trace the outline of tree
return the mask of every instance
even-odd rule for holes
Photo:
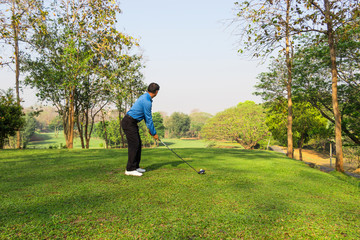
[[[14,136],[17,130],[18,132],[24,124],[24,120],[22,117],[23,115],[21,106],[19,106],[14,98],[12,90],[9,89],[7,92],[0,92],[0,149],[4,149],[5,140],[10,136]]]
[[[202,128],[205,124],[208,119],[212,117],[212,115],[208,113],[202,112],[192,112],[189,116],[191,121],[190,132],[191,136],[194,137],[200,138]]]
[[[244,48],[252,53],[254,57],[266,57],[276,49],[280,47],[280,51],[285,52],[286,64],[287,69],[286,78],[286,84],[288,104],[287,127],[287,135],[288,143],[287,156],[293,159],[293,142],[292,123],[293,119],[292,114],[292,64],[291,51],[293,47],[292,42],[292,36],[298,32],[293,26],[297,20],[295,16],[301,11],[296,5],[296,1],[290,0],[268,0],[262,1],[252,0],[254,1],[243,0],[243,1],[235,3],[239,11],[237,15],[240,21],[241,21],[240,26],[242,30],[241,36],[244,41]],[[243,49],[238,50],[243,54]]]
[[[105,112],[103,108],[101,111],[101,122],[98,123],[98,127],[96,131],[97,135],[103,137],[105,141],[106,145],[106,149],[108,149],[109,145],[108,144],[108,139],[107,126],[108,122],[106,121],[105,120]]]
[[[40,132],[43,132],[54,131],[54,127],[50,129],[49,127],[51,123],[55,118],[59,118],[59,116],[57,112],[56,113],[56,108],[55,108],[51,106],[34,106],[37,107],[39,109],[41,109],[41,113],[36,118],[36,119],[38,123],[38,128]],[[33,107],[30,107],[30,109],[28,108],[25,109],[25,113],[34,111],[33,110]],[[62,125],[62,122],[59,123]],[[60,120],[61,122],[61,117]]]
[[[316,108],[312,107],[310,103],[306,102],[296,101],[298,99],[295,99],[293,107],[294,107],[294,122],[293,128],[294,138],[294,142],[298,144],[300,160],[302,160],[302,151],[303,145],[309,141],[313,137],[319,134],[322,129],[326,129],[327,125],[327,120],[320,114]],[[286,98],[280,97],[276,100],[265,104],[267,112],[266,124],[267,124],[271,132],[273,137],[281,143],[287,143],[284,137],[287,128],[286,123],[284,120],[286,115],[287,110],[286,103]]]
[[[225,110],[217,114],[212,118],[207,121],[202,130],[202,136],[209,140],[226,140],[235,141],[242,145],[246,149],[253,149],[258,142],[266,138],[269,134],[269,132],[265,122],[266,118],[263,107],[261,105],[257,105],[251,101],[247,101],[243,103],[239,103],[237,106]]]
[[[154,126],[159,137],[160,138],[164,138],[165,132],[165,127],[163,123],[163,119],[160,113],[159,112],[155,112],[152,117],[153,119]]]
[[[105,84],[101,83],[101,81],[95,80],[91,80],[89,76],[81,82],[82,87],[76,89],[75,100],[75,114],[76,122],[82,147],[83,148],[89,149],[91,136],[94,128],[95,119],[98,114],[110,101],[108,93],[105,89]]]
[[[36,33],[33,38],[34,51],[38,53],[37,57],[33,59],[29,56],[27,62],[27,66],[23,69],[30,73],[26,80],[27,84],[37,89],[40,99],[52,102],[56,107],[63,120],[64,132],[67,147],[72,149],[73,145],[75,118],[75,109],[78,90],[84,80],[104,81],[107,77],[104,73],[107,67],[104,63],[108,59],[114,59],[121,58],[119,51],[132,45],[132,38],[125,35],[117,31],[115,27],[116,19],[116,14],[120,12],[118,5],[112,0],[99,1],[95,0],[72,0],[66,1],[62,0],[57,4],[51,4],[48,12],[54,13],[54,17],[47,15],[46,20],[39,25],[36,25],[34,29]]]
[[[122,147],[126,147],[126,135],[123,139],[119,130],[121,127],[119,119],[115,118],[107,121],[100,122],[96,124],[96,132],[97,136],[101,137],[106,141],[108,141],[111,146]],[[155,143],[154,139],[149,133],[146,125],[144,121],[142,121],[138,124],[139,132],[143,146],[149,147]],[[157,117],[157,113],[154,113],[154,124],[157,130],[161,135],[161,123],[160,125],[161,120]]]
[[[280,98],[286,98],[287,94],[286,73],[286,67],[283,63],[284,59],[282,56],[277,58],[273,58],[268,67],[268,71],[260,73],[257,77],[258,81],[255,87],[257,91],[254,94],[261,97],[265,102],[270,102],[275,101]]]
[[[305,11],[298,19],[299,28],[303,29],[303,32],[314,32],[322,34],[326,36],[329,50],[329,55],[331,75],[332,106],[335,122],[336,161],[336,170],[342,172],[344,171],[343,166],[342,132],[341,123],[341,113],[339,108],[338,93],[338,77],[336,44],[339,39],[349,36],[347,34],[341,35],[343,25],[344,26],[348,26],[346,33],[351,32],[351,30],[358,27],[359,21],[359,4],[357,0],[303,0]]]
[[[22,148],[25,149],[30,141],[32,136],[34,135],[37,125],[37,120],[36,122],[35,116],[38,116],[40,112],[38,111],[34,111],[27,114],[26,113],[25,119],[25,123],[23,128],[21,132],[22,132]]]
[[[118,111],[118,118],[120,122],[138,97],[146,90],[146,86],[143,81],[143,74],[140,72],[143,67],[142,60],[141,56],[134,55],[130,56],[124,54],[121,58],[110,61],[107,65],[108,66],[105,72],[108,79],[109,79],[107,87],[111,96],[111,100],[115,105]],[[119,130],[122,140],[123,147],[125,147],[125,134],[120,126]]]
[[[331,65],[329,54],[329,49],[324,40],[316,45],[306,44],[294,55],[294,90],[296,95],[309,102],[327,119],[335,125],[336,124],[333,111],[332,94],[332,78],[329,69]],[[358,68],[360,61],[359,55],[360,45],[353,40],[349,39],[345,39],[337,42],[337,48],[338,60],[337,64],[339,79],[338,77],[339,85],[337,88],[338,92],[338,101],[339,107],[342,117],[341,125],[342,133],[349,137],[355,144],[360,145],[359,123],[360,124],[358,112],[360,111],[360,82],[358,77]],[[306,43],[314,41],[314,36],[304,38]],[[317,36],[316,39],[321,39],[321,36]]]
[[[53,131],[54,131],[55,135],[56,139],[57,138],[60,130],[63,130],[63,123],[62,119],[59,115],[57,116],[49,123],[48,128]]]
[[[170,117],[167,128],[168,127],[171,136],[179,138],[181,137],[185,137],[190,129],[190,125],[191,121],[189,116],[183,113],[175,112],[170,116]]]
[[[18,105],[21,106],[20,89],[20,52],[19,42],[27,42],[27,36],[32,23],[40,20],[42,16],[40,5],[38,0],[0,0],[0,6],[3,11],[0,11],[0,20],[1,24],[0,33],[0,39],[4,40],[5,45],[11,46],[13,50],[13,57],[10,57],[7,62],[1,62],[0,66],[11,66],[14,62],[15,66],[14,70],[15,72],[15,80],[16,100]],[[20,131],[17,131],[17,148],[20,148],[21,141],[20,138]]]
[[[147,147],[151,147],[151,145],[155,145],[156,143],[152,136],[149,133],[149,131],[146,125],[145,121],[143,121],[139,123],[139,132],[141,140],[143,146]]]
[[[109,121],[107,125],[106,124],[107,138],[110,143],[110,146],[115,145],[115,147],[118,146],[120,147],[122,144],[122,138],[119,131],[120,125],[119,119],[114,119],[110,121]]]

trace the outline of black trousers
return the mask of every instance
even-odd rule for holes
[[[124,131],[125,132],[128,144],[128,161],[126,169],[128,171],[133,171],[140,167],[139,166],[141,158],[141,145],[142,147],[141,139],[139,134],[138,121],[127,115],[122,119],[121,126]]]

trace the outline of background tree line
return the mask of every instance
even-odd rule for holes
[[[355,128],[348,130],[350,124],[344,119],[344,114],[349,116],[348,110],[351,106],[345,107],[343,99],[343,85],[352,85],[346,91],[347,97],[351,98],[358,90],[358,83],[357,72],[352,64],[348,63],[345,68],[344,64],[348,59],[355,60],[358,53],[357,46],[358,42],[359,16],[359,2],[355,0],[244,0],[235,3],[237,10],[237,16],[233,21],[241,37],[241,48],[239,52],[249,54],[253,57],[266,57],[270,55],[276,55],[274,51],[278,49],[277,63],[272,64],[280,73],[266,75],[273,81],[281,82],[281,89],[276,86],[268,86],[262,85],[267,91],[281,92],[287,103],[287,117],[286,121],[287,139],[287,155],[293,158],[293,125],[294,111],[293,98],[301,99],[300,96],[315,97],[316,93],[310,91],[318,90],[321,84],[321,90],[325,90],[316,96],[322,100],[304,98],[326,118],[334,125],[334,138],[336,149],[336,170],[343,172],[343,133],[357,145],[357,139],[354,135]],[[267,97],[263,100],[275,102],[276,97]],[[308,61],[309,65],[304,65],[300,70],[299,59],[304,64]],[[341,54],[352,50],[354,54]],[[284,98],[278,103],[283,105]],[[300,85],[304,83],[301,88],[293,85]]]
[[[156,130],[161,138],[186,138],[201,139],[201,130],[205,123],[213,115],[206,113],[196,111],[188,115],[183,113],[175,112],[168,117],[165,113],[153,112],[153,119]],[[18,111],[20,121],[24,129],[31,129],[30,134],[26,134],[27,144],[30,140],[34,133],[47,133],[54,132],[55,138],[59,135],[63,129],[63,122],[61,116],[57,113],[57,109],[52,107],[44,107],[41,111],[37,111],[32,108],[23,109],[26,115],[20,111]],[[104,147],[108,148],[113,147],[127,147],[126,142],[126,136],[122,135],[119,117],[122,113],[112,105],[111,108],[104,108],[94,119],[92,134],[93,137],[102,138],[106,144]],[[154,145],[155,143],[153,139],[148,133],[147,127],[143,121],[139,125],[141,138],[144,146],[149,147]],[[8,146],[15,148],[16,138],[12,137],[8,137],[6,142]],[[74,127],[75,137],[80,139],[81,135],[79,130],[75,125]],[[13,106],[15,104],[13,94],[10,94]],[[26,149],[26,144],[21,146]]]
[[[119,121],[137,97],[145,88],[141,71],[144,66],[141,55],[136,54],[137,43],[135,39],[121,32],[116,29],[116,16],[121,12],[118,2],[110,0],[101,1],[93,0],[64,0],[49,2],[37,0],[29,0],[9,1],[5,0],[0,2],[1,38],[6,49],[12,48],[8,57],[5,52],[1,57],[1,66],[15,66],[16,104],[20,107],[20,85],[19,76],[21,72],[26,76],[23,84],[36,89],[39,100],[55,106],[62,122],[62,129],[65,136],[67,149],[73,147],[74,132],[77,128],[83,148],[88,148],[93,131],[96,116],[100,115],[105,107],[111,104],[115,105],[119,112]],[[20,149],[22,140],[21,129],[26,128],[23,121],[13,127],[17,133],[16,146]],[[2,133],[2,141],[13,135],[12,131]],[[9,103],[3,107],[11,107],[13,103]],[[15,116],[6,115],[10,119]]]
[[[287,145],[287,155],[292,158],[295,144],[301,149],[303,144],[316,136],[334,141],[336,148],[336,169],[343,172],[343,142],[359,146],[359,40],[359,4],[357,0],[243,0],[235,3],[237,14],[233,21],[240,35],[240,52],[269,62],[269,72],[260,74],[257,94],[263,97],[266,117],[259,113],[260,121],[266,123],[273,137]],[[56,107],[61,119],[67,147],[72,148],[76,128],[84,148],[89,147],[89,142],[94,131],[96,118],[101,115],[104,130],[111,125],[105,118],[105,107],[111,105],[116,106],[118,123],[138,96],[145,90],[141,70],[144,66],[141,55],[136,54],[137,41],[116,29],[116,15],[120,13],[119,4],[111,0],[100,1],[94,0],[64,0],[45,3],[37,0],[5,1],[0,1],[1,38],[5,46],[10,46],[13,53],[11,57],[1,56],[1,65],[6,66],[15,66],[15,97],[9,97],[9,93],[4,93],[5,98],[2,105],[12,109],[14,100],[20,106],[19,77],[20,71],[27,75],[24,84],[37,89],[39,99]],[[258,126],[253,126],[244,120],[254,115],[258,106],[248,103],[243,103],[215,116],[219,130],[218,134],[204,133],[206,138],[229,138],[251,148],[253,144],[245,140]],[[172,137],[198,137],[203,124],[198,125],[185,114],[175,113],[168,117],[164,117],[165,135]],[[19,149],[21,142],[21,130],[26,120],[14,124],[13,130],[1,135],[3,140],[17,131],[16,145]],[[124,147],[125,140],[121,128],[118,127],[120,142]],[[5,112],[1,117],[3,123],[10,118]],[[245,126],[249,127],[245,136],[242,132]],[[244,108],[244,114],[239,114],[237,110]],[[254,112],[246,116],[247,108]],[[218,128],[208,128],[214,131]]]

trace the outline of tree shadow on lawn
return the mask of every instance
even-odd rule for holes
[[[200,193],[212,195],[213,204],[219,205],[219,209],[224,209],[224,217],[233,224],[243,222],[250,227],[255,223],[268,225],[271,229],[272,223],[287,216],[289,211],[294,213],[294,204],[292,199],[288,200],[286,192],[279,191],[280,186],[274,189],[264,187],[255,179],[245,173],[241,175],[229,173],[226,168],[217,174],[211,175],[199,182],[203,187]],[[63,162],[47,165],[28,164],[20,169],[29,171],[27,166],[34,169],[29,172],[33,175],[35,170],[40,167],[39,171],[35,171],[36,177],[13,178],[10,183],[14,185],[15,191],[22,191],[24,187],[50,181],[49,185],[57,186],[56,182],[63,184],[74,182],[80,185],[89,178],[96,178],[113,169],[116,164],[125,166],[127,159],[127,151],[103,151],[99,154],[95,154],[96,151],[59,151],[65,154],[57,157],[60,162],[62,157],[68,158]],[[25,201],[14,208],[14,205],[4,208],[1,218],[9,224],[16,224],[32,219],[40,220],[51,225],[57,224],[65,218],[64,224],[73,224],[77,217],[91,219],[91,214],[85,214],[90,210],[96,209],[117,199],[121,198],[125,191],[105,190],[99,194],[86,189],[80,188],[82,192],[71,196],[62,194],[58,196],[54,188],[54,195],[41,202]],[[145,167],[151,171],[167,166],[177,167],[181,164],[187,164],[180,160],[168,161],[161,161],[167,158],[173,153],[157,150],[146,151],[145,157],[149,157],[149,165]],[[250,160],[253,151],[226,150],[222,152],[225,162],[227,156]],[[266,152],[256,152],[254,159],[270,157],[277,158],[278,154],[270,154]],[[213,150],[200,158],[207,158],[212,156],[217,160]],[[124,210],[119,210],[120,218],[129,214]],[[38,154],[32,159],[40,158],[46,158],[46,155]],[[49,173],[47,167],[57,167]],[[233,212],[234,207],[245,211]],[[186,150],[182,150],[180,155],[186,155]],[[280,185],[289,185],[281,180]],[[98,158],[111,160],[102,162]],[[107,177],[99,179],[107,182]],[[54,155],[60,153],[54,150]],[[135,198],[135,193],[129,195]],[[156,152],[156,159],[152,157]],[[242,172],[236,169],[237,174]],[[85,164],[80,162],[87,160]],[[34,196],[28,196],[29,200]],[[209,207],[210,213],[213,207]],[[173,156],[175,160],[178,156]],[[202,205],[202,201],[197,204]]]
[[[55,144],[60,144],[60,143],[54,140],[48,141],[48,140],[45,142],[42,140],[38,141],[34,141],[30,142],[30,145],[29,143],[28,148],[31,148],[32,146],[36,146],[40,145],[49,147],[48,146],[48,145]],[[65,145],[67,145],[63,142],[62,144]]]
[[[201,151],[197,150],[195,153],[192,149],[185,148],[180,150],[183,152],[184,156],[188,156],[195,157],[198,159],[203,159],[224,160],[231,158],[232,159],[237,158],[240,160],[264,160],[283,159],[292,160],[280,153],[272,152],[273,151],[257,150],[234,149],[220,149],[210,148],[212,149],[205,148]]]
[[[53,137],[47,134],[39,134],[37,133],[33,135],[30,140],[31,143],[35,142],[39,142],[48,140],[53,138]]]

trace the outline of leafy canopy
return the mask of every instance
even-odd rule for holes
[[[208,120],[202,130],[202,136],[209,140],[226,140],[235,141],[242,145],[246,149],[253,149],[258,143],[260,141],[266,138],[270,134],[265,123],[266,118],[263,107],[251,101],[247,101],[243,103],[239,103],[237,106],[225,110],[219,113],[214,117]]]

